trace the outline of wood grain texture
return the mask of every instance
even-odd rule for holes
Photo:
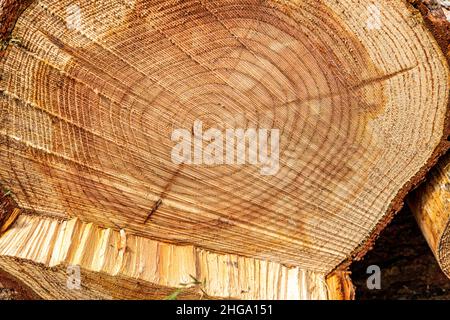
[[[397,209],[407,192],[427,170],[430,161],[443,151],[449,95],[448,65],[440,47],[418,13],[404,1],[376,0],[381,16],[381,28],[368,28],[368,2],[355,0],[329,1],[224,0],[218,1],[79,1],[80,25],[68,28],[67,17],[71,1],[41,0],[33,2],[17,21],[11,36],[14,40],[7,48],[0,63],[0,179],[12,192],[20,207],[35,214],[70,221],[74,218],[135,236],[271,261],[326,274],[364,247],[382,221]],[[171,133],[174,128],[191,128],[196,119],[202,119],[206,128],[257,128],[270,126],[281,130],[280,170],[275,176],[261,176],[257,167],[248,166],[179,166],[171,162]]]
[[[0,236],[10,228],[13,224],[21,212],[16,203],[15,204],[10,195],[10,191],[4,190],[0,190]]]
[[[430,174],[425,184],[413,194],[409,200],[409,204],[424,235],[444,273],[450,278],[450,180],[450,153],[444,157]]]
[[[409,200],[409,204],[427,241],[436,257],[439,264],[446,275],[450,277],[450,251],[450,216],[448,204],[450,200],[448,192],[450,184],[450,170],[449,166],[450,160],[450,154],[447,154],[438,164],[434,170],[429,175],[427,180],[421,188],[413,193]],[[437,1],[427,1],[420,4],[419,8],[424,15],[426,22],[434,32],[448,60],[450,61],[450,21],[447,17],[443,9]]]
[[[213,298],[254,299],[324,300],[331,296],[337,297],[337,293],[328,293],[335,287],[328,287],[324,274],[303,270],[297,267],[288,268],[277,263],[230,255],[217,254],[190,246],[177,246],[127,234],[81,222],[77,219],[64,221],[27,215],[21,215],[15,224],[0,239],[0,269],[12,276],[33,290],[37,296],[47,299],[164,299],[179,291],[178,299],[209,299]],[[81,290],[70,290],[67,284],[69,277],[67,266],[79,266],[81,270]]]
[[[354,261],[360,261],[374,245],[381,233],[391,221],[396,213],[400,211],[403,207],[403,200],[411,190],[423,181],[428,170],[434,166],[442,155],[448,150],[450,145],[448,141],[450,136],[449,115],[447,112],[446,127],[442,142],[436,149],[433,156],[426,166],[422,167],[413,179],[412,179],[402,188],[397,196],[397,201],[391,203],[388,213],[379,221],[377,226],[371,234],[344,262],[339,265],[336,269],[344,272],[348,270],[350,264]],[[447,19],[439,3],[434,0],[408,0],[415,10],[413,12],[416,16],[421,15],[428,31],[432,33],[436,41],[440,47],[448,63],[450,63],[450,23]],[[448,104],[450,109],[450,100]]]
[[[355,288],[352,282],[350,272],[336,271],[327,276],[328,296],[329,300],[355,300]]]

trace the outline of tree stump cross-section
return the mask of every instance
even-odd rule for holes
[[[0,182],[21,209],[18,220],[0,238],[0,268],[13,273],[15,259],[28,260],[34,271],[51,265],[55,251],[70,248],[82,252],[81,260],[71,256],[67,261],[77,261],[87,270],[104,270],[113,277],[119,273],[93,255],[103,247],[106,238],[85,231],[91,242],[57,243],[56,239],[23,231],[24,221],[58,236],[60,226],[78,220],[80,229],[122,231],[135,238],[175,246],[189,246],[217,254],[244,257],[324,276],[364,254],[377,234],[401,206],[404,198],[448,146],[449,69],[440,34],[431,32],[419,11],[406,1],[250,0],[179,1],[165,0],[109,0],[93,1],[45,0],[20,2],[1,0],[0,13],[2,45],[0,56]],[[265,146],[279,153],[277,170],[268,175],[262,174],[263,162],[251,162],[251,151],[242,164],[237,161],[204,164],[204,155],[181,164],[173,161],[175,130],[192,133],[193,155],[199,142],[204,152],[209,129],[225,134],[229,130],[277,130],[280,139]],[[141,252],[142,265],[150,267],[152,258]],[[250,148],[251,136],[243,145]],[[126,276],[139,279],[135,273]],[[22,281],[32,283],[25,275]],[[339,287],[348,287],[333,281]]]

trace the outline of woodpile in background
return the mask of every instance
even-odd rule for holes
[[[450,157],[448,154],[437,166],[431,173],[429,179],[425,185],[414,193],[410,199],[409,203],[415,215],[421,229],[435,256],[443,271],[450,277],[450,180],[450,167],[449,163]]]
[[[0,182],[4,189],[0,217],[0,269],[42,298],[141,298],[351,299],[355,295],[346,269],[353,260],[362,258],[403,203],[406,195],[419,183],[448,147],[449,68],[448,63],[449,28],[443,13],[433,2],[378,0],[370,3],[356,0],[330,1],[305,0],[129,1],[110,0],[92,1],[47,0],[27,1],[0,0],[1,41],[0,66]],[[259,166],[182,164],[172,162],[172,132],[177,129],[191,130],[197,121],[202,121],[204,131],[211,129],[279,128],[279,170],[272,175],[262,175]],[[418,220],[444,269],[448,269],[446,200],[434,201],[442,196],[427,190],[416,205]],[[73,289],[68,281],[68,272],[81,272],[80,288]],[[430,184],[445,184],[445,166]]]

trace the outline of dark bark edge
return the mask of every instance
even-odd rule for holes
[[[406,197],[426,180],[426,175],[437,163],[440,158],[447,153],[450,148],[450,100],[449,98],[443,133],[441,141],[435,149],[431,157],[415,176],[409,180],[398,193],[389,207],[388,211],[385,215],[378,223],[369,237],[364,240],[352,253],[331,272],[348,270],[353,261],[360,261],[374,246],[382,231],[387,227],[398,212],[403,208]],[[434,0],[406,0],[413,11],[420,13],[422,15],[425,25],[433,35],[437,43],[440,47],[448,63],[447,68],[450,64],[450,23],[447,19],[440,5]]]
[[[20,16],[31,3],[35,0],[0,0],[0,57],[1,59],[10,42],[11,38],[11,34],[15,26],[17,21]]]

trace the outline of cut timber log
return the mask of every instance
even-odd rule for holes
[[[100,228],[94,225],[81,222],[77,219],[64,221],[27,215],[21,215],[14,226],[0,240],[0,264],[2,269],[20,281],[26,283],[38,296],[48,299],[161,299],[168,298],[176,294],[178,298],[189,299],[212,298],[255,299],[326,299],[330,296],[334,299],[343,299],[342,288],[331,286],[329,292],[324,274],[303,270],[297,267],[288,268],[277,263],[264,261],[227,254],[218,254],[190,246],[166,244],[133,235],[127,235],[111,229]],[[70,271],[75,267],[80,268],[80,289],[67,284],[71,279]]]
[[[432,170],[426,183],[413,193],[409,199],[409,204],[423,233],[439,264],[446,275],[450,278],[450,153],[445,158],[440,161],[436,168]]]
[[[294,285],[262,293],[259,280],[250,278],[226,287],[221,279],[236,271],[230,265],[226,276],[216,272],[204,292],[214,297],[328,298],[353,296],[346,279],[328,278],[328,287],[346,289],[346,294],[329,294],[324,291],[325,276],[334,270],[341,275],[351,260],[362,256],[402,204],[404,198],[448,147],[449,67],[441,47],[447,46],[440,31],[431,27],[414,7],[402,0],[378,0],[372,3],[356,0],[268,0],[172,1],[168,0],[100,1],[38,0],[19,5],[14,0],[0,0],[2,48],[0,58],[0,181],[23,211],[12,226],[17,211],[4,214],[5,231],[1,237],[0,268],[22,280],[41,296],[62,298],[79,297],[52,287],[52,279],[61,279],[66,264],[78,263],[91,281],[80,297],[144,297],[139,276],[165,294],[187,278],[203,252],[212,259],[252,261],[239,266],[239,274],[246,274],[260,263],[284,270]],[[164,245],[182,252],[173,275],[166,269],[166,263],[134,246],[127,261],[124,244],[109,250],[105,243],[118,240]],[[250,130],[241,148],[223,148],[227,130]],[[173,156],[178,142],[173,138],[188,133],[183,161]],[[62,229],[73,228],[81,233],[72,242]],[[256,152],[245,152],[241,164],[238,152],[256,144]],[[210,274],[195,267],[197,279],[207,279]],[[246,281],[255,281],[251,294],[246,295]],[[260,140],[265,130],[270,131],[270,144]],[[282,283],[282,272],[269,280]],[[17,273],[20,262],[28,266]]]
[[[447,154],[430,174],[426,183],[413,193],[409,199],[409,204],[424,235],[444,273],[450,278],[450,171],[450,154]],[[445,46],[443,47],[448,60],[450,57],[450,23],[444,12],[436,5],[430,6],[431,1],[425,1],[428,6],[433,7],[426,16],[427,23],[437,30],[441,35],[440,39]],[[424,5],[421,9],[424,11]]]

